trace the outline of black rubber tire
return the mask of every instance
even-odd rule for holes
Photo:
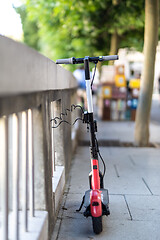
[[[98,217],[92,217],[92,220],[93,230],[95,234],[100,234],[101,233],[103,229],[102,224],[102,216]]]

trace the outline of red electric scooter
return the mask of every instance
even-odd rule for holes
[[[83,123],[86,123],[88,125],[90,134],[90,144],[91,166],[91,173],[89,174],[89,178],[90,190],[86,191],[82,201],[82,203],[78,211],[82,210],[81,209],[83,204],[86,209],[84,213],[84,217],[92,216],[93,230],[98,235],[102,230],[102,215],[110,215],[109,206],[109,199],[108,190],[104,189],[104,185],[103,180],[105,172],[105,164],[99,150],[98,146],[98,142],[96,138],[97,126],[96,120],[94,120],[93,114],[92,91],[92,87],[94,76],[91,82],[90,77],[89,62],[95,63],[95,72],[96,70],[96,65],[100,60],[100,62],[104,61],[117,60],[119,56],[115,55],[109,56],[89,57],[79,58],[59,59],[55,62],[58,64],[84,64],[86,84],[87,106],[87,111],[83,115]],[[104,172],[103,175],[99,169],[98,155],[99,155],[104,165]]]

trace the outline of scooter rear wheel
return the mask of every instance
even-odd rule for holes
[[[100,234],[102,231],[102,216],[98,217],[92,217],[92,220],[93,230],[95,234]]]

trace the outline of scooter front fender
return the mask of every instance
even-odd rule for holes
[[[90,205],[91,215],[94,217],[98,217],[102,216],[102,207],[101,196],[101,192],[98,190],[91,190],[90,193]]]

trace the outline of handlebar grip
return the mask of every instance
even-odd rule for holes
[[[117,55],[111,55],[107,56],[102,56],[102,61],[106,61],[117,60],[119,59],[119,56]]]
[[[69,58],[65,59],[58,59],[56,60],[56,64],[73,64],[73,58]]]

